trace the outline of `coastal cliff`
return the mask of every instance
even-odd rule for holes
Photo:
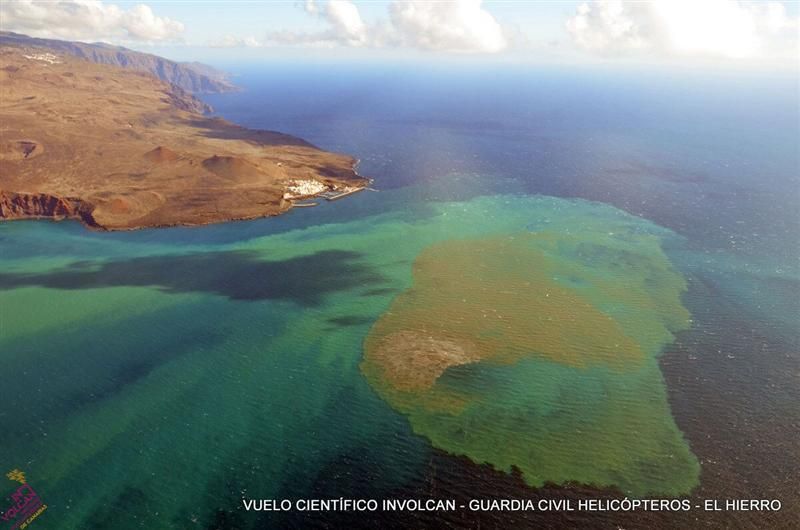
[[[136,70],[89,62],[71,55],[61,55],[33,48],[0,45],[0,123],[3,129],[0,144],[0,220],[32,218],[76,219],[92,229],[119,230],[178,225],[195,225],[276,215],[291,209],[295,200],[326,193],[339,194],[366,187],[368,180],[356,174],[354,157],[325,151],[301,139],[273,131],[252,130],[206,115],[210,108],[186,90]]]
[[[0,218],[7,219],[40,218],[65,219],[70,218],[79,219],[89,226],[97,226],[91,215],[92,206],[77,198],[71,198],[59,197],[42,193],[17,193],[0,190]]]
[[[210,66],[195,62],[185,63],[176,62],[151,54],[135,51],[119,46],[114,46],[102,43],[85,43],[51,39],[35,38],[11,32],[0,32],[0,46],[32,49],[42,53],[52,53],[57,55],[74,57],[98,64],[105,64],[148,73],[161,80],[192,93],[220,93],[238,90],[228,79],[226,74]]]

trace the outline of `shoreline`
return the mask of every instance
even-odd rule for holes
[[[295,200],[352,192],[368,187],[372,180],[357,174],[357,157],[323,150],[298,137],[273,131],[247,128],[218,117],[203,115],[204,102],[153,77],[116,66],[87,62],[62,54],[42,59],[14,46],[0,46],[0,63],[7,75],[0,111],[6,130],[0,152],[0,221],[24,219],[77,220],[90,231],[121,231],[178,226],[197,226],[281,215],[294,207]],[[128,91],[124,101],[113,95],[120,84]],[[51,82],[53,78],[70,80],[55,91]],[[48,101],[48,113],[42,114],[41,101]],[[87,97],[93,101],[91,109],[86,106]]]
[[[44,193],[35,193],[13,192],[0,189],[0,223],[18,221],[50,221],[54,222],[77,221],[86,229],[97,232],[126,232],[139,230],[184,227],[200,227],[209,225],[253,220],[279,216],[288,212],[294,208],[305,208],[319,206],[319,202],[305,203],[301,202],[322,198],[329,202],[333,202],[371,188],[374,179],[357,174],[358,160],[352,166],[353,175],[364,182],[342,186],[344,190],[331,186],[317,193],[283,200],[276,211],[266,211],[255,215],[223,217],[202,222],[194,222],[188,221],[159,224],[147,224],[127,226],[106,226],[96,221],[92,215],[93,209],[92,205],[83,199],[57,196]],[[41,213],[26,213],[31,210]]]

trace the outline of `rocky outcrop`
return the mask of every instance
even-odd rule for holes
[[[211,106],[203,102],[185,90],[176,85],[171,85],[168,89],[164,91],[171,106],[184,111],[205,114],[212,112]]]
[[[172,84],[192,93],[218,93],[235,91],[236,87],[228,80],[225,73],[200,63],[179,63],[150,54],[139,52],[122,47],[98,43],[91,44],[50,39],[35,38],[11,32],[0,32],[0,45],[34,48],[58,54],[70,55],[96,63],[105,64],[146,72],[168,83]]]
[[[46,218],[59,219],[71,218],[80,220],[88,226],[96,227],[92,214],[93,206],[79,199],[59,197],[43,193],[19,193],[0,190],[0,219]]]

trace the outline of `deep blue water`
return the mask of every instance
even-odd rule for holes
[[[361,159],[360,173],[375,178],[377,188],[387,189],[442,181],[442,198],[462,198],[501,191],[584,198],[604,202],[669,228],[686,237],[702,261],[724,256],[713,268],[736,267],[740,274],[729,271],[727,289],[750,294],[749,310],[765,307],[782,322],[781,337],[795,336],[798,308],[795,289],[765,289],[741,280],[743,274],[778,273],[772,283],[783,285],[785,272],[796,278],[800,265],[800,148],[800,88],[794,75],[780,74],[647,69],[629,70],[535,68],[519,66],[418,65],[278,64],[229,67],[243,92],[206,97],[220,115],[245,126],[273,129],[297,135],[327,149],[349,153]],[[449,178],[454,174],[481,175],[460,185]],[[326,212],[316,212],[305,219],[311,223],[324,221]]]
[[[240,93],[206,97],[220,115],[250,127],[273,129],[298,135],[326,148],[354,154],[362,160],[360,172],[376,178],[380,188],[392,188],[457,172],[475,172],[489,177],[483,189],[456,190],[467,194],[512,188],[529,192],[601,200],[701,240],[705,248],[734,248],[750,253],[779,253],[790,263],[797,255],[799,217],[796,210],[800,186],[798,84],[794,76],[654,70],[609,72],[601,69],[567,70],[516,66],[484,67],[434,65],[422,66],[331,65],[313,64],[238,67],[236,81],[246,89]]]

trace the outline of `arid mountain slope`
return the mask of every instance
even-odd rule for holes
[[[122,229],[176,225],[192,225],[276,215],[291,207],[293,199],[332,190],[346,190],[366,186],[367,180],[355,174],[353,157],[323,151],[300,139],[275,132],[251,130],[203,114],[204,104],[183,90],[138,71],[94,63],[68,55],[55,55],[18,47],[0,46],[0,219],[40,217],[77,218],[91,228]]]
[[[99,43],[92,44],[51,39],[35,38],[11,32],[0,32],[0,46],[26,47],[39,49],[38,53],[48,52],[59,55],[69,55],[87,60],[94,63],[114,65],[150,73],[163,81],[173,84],[192,93],[218,93],[236,90],[235,86],[228,80],[225,73],[201,63],[179,63],[151,54],[139,52],[122,47]]]

